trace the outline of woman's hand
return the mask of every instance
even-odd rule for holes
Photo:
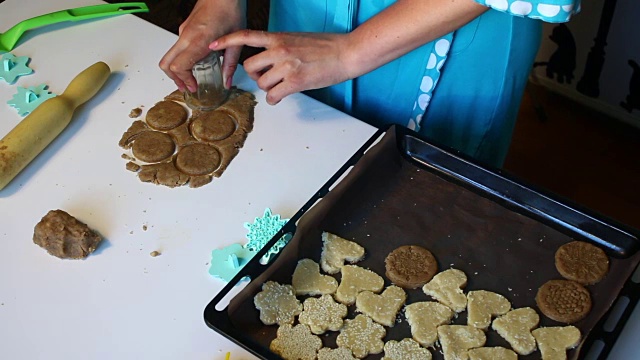
[[[222,37],[211,43],[210,49],[215,50],[231,49],[245,45],[267,49],[266,50],[244,61],[243,66],[245,70],[252,79],[256,81],[259,88],[267,92],[266,100],[271,105],[276,104],[292,93],[329,86],[352,78],[349,73],[347,54],[349,34],[309,33],[270,33],[261,31],[243,30]]]
[[[181,25],[179,29],[179,39],[169,50],[160,61],[159,66],[176,84],[180,91],[195,91],[198,85],[191,72],[193,65],[208,54],[211,50],[207,47],[211,42],[221,36],[246,27],[246,0],[199,0],[196,4],[190,15]],[[230,87],[233,74],[237,67],[242,45],[227,47],[224,55],[223,74],[226,87]]]

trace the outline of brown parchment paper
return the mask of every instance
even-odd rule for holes
[[[449,181],[435,170],[420,167],[402,157],[396,143],[395,134],[391,129],[379,143],[367,152],[342,182],[302,217],[294,237],[278,258],[232,300],[228,308],[229,316],[236,327],[246,334],[253,344],[267,348],[276,335],[277,326],[266,326],[259,321],[259,313],[254,307],[253,298],[265,281],[272,280],[289,284],[298,259],[309,258],[319,262],[322,244],[321,232],[328,231],[357,242],[366,248],[366,258],[357,265],[371,269],[384,277],[384,260],[388,253],[402,245],[416,244],[428,248],[439,261],[439,271],[453,267],[464,271],[469,279],[465,291],[484,289],[500,293],[510,300],[513,308],[532,306],[541,316],[540,326],[555,326],[562,325],[545,317],[536,306],[535,297],[538,288],[548,280],[561,278],[554,265],[554,255],[557,248],[573,238],[535,220],[512,211],[492,201]],[[610,258],[610,272],[604,280],[588,288],[592,296],[593,308],[586,318],[575,324],[581,331],[583,341],[597,322],[612,305],[625,282],[631,275],[640,260],[640,253],[623,260]],[[411,337],[410,328],[401,310],[394,328],[387,328],[386,341]],[[511,347],[495,331],[488,329],[486,346],[498,346]],[[420,301],[432,300],[419,289],[407,290],[407,304]],[[324,346],[335,347],[336,331],[321,336]],[[454,320],[454,324],[466,324],[466,310]],[[569,360],[580,357],[580,346],[569,352]],[[541,354],[537,351],[521,359],[539,359]],[[432,350],[435,359],[443,359],[438,347]],[[355,305],[349,307],[348,319],[355,317]],[[380,359],[382,354],[371,355],[366,359]],[[385,278],[385,286],[391,285],[389,280]]]

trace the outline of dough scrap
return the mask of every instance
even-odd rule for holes
[[[464,272],[460,270],[451,268],[453,269],[448,269],[435,275],[432,280],[423,286],[423,292],[432,297],[441,303],[449,307],[457,313],[464,311],[466,308],[467,302],[467,298],[462,289],[466,286],[467,278]]]
[[[408,245],[397,248],[387,255],[385,259],[385,273],[388,279],[393,283],[401,287],[409,289],[414,289],[419,287],[430,281],[437,272],[438,268],[438,264],[432,253],[428,250],[422,247],[414,245]]]
[[[357,360],[349,349],[339,347],[335,349],[326,348],[322,348],[318,353],[318,360]]]
[[[568,280],[550,280],[541,286],[538,291],[536,297],[536,302],[541,312],[546,316],[553,320],[569,324],[580,320],[587,316],[591,309],[592,305],[591,297],[589,291],[583,286],[576,282]]]
[[[141,166],[131,161],[130,161],[126,163],[126,169],[133,172],[138,172],[141,168]]]
[[[468,313],[467,324],[483,330],[485,330],[490,326],[491,322],[492,316],[498,316],[506,314],[511,308],[511,304],[508,299],[501,295],[493,292],[482,290],[470,291],[467,295],[467,307]]]
[[[154,131],[149,128],[147,124],[141,120],[135,120],[125,132],[122,136],[119,142],[119,146],[125,149],[131,148],[133,140],[142,133],[150,131]]]
[[[346,305],[351,305],[355,303],[358,294],[363,291],[370,291],[378,294],[384,286],[384,281],[382,277],[370,270],[354,265],[346,265],[342,267],[342,278],[335,295],[336,300]]]
[[[270,350],[286,360],[315,360],[318,350],[322,348],[322,340],[317,336],[312,334],[308,327],[303,324],[299,324],[293,327],[289,324],[285,324],[280,326],[277,331],[277,337],[270,343]]]
[[[315,295],[332,294],[336,292],[338,285],[338,283],[336,279],[330,276],[321,274],[319,265],[314,261],[310,259],[301,259],[298,263],[292,276],[292,286],[294,287],[296,295]]]
[[[351,350],[356,358],[362,358],[370,354],[377,354],[383,351],[384,343],[382,339],[386,334],[384,327],[376,323],[366,315],[359,314],[353,319],[346,320],[336,340],[337,345]]]
[[[334,274],[338,273],[345,262],[354,263],[363,259],[365,254],[365,249],[357,243],[344,239],[334,234],[326,232],[323,232],[322,236],[323,246],[321,257],[321,266],[324,271],[329,274]]]
[[[515,352],[509,349],[502,347],[481,347],[468,350],[469,360],[517,360],[518,356]]]
[[[364,291],[359,293],[356,298],[356,307],[358,311],[370,317],[378,323],[389,327],[393,327],[397,314],[405,303],[407,296],[404,290],[397,286],[392,285],[388,287],[379,295],[369,291]]]
[[[188,183],[190,179],[190,177],[176,169],[173,163],[159,163],[157,164],[150,164],[142,165],[138,174],[139,179],[143,182],[150,182],[159,185],[163,185],[169,187],[175,187],[184,185]]]
[[[542,356],[542,360],[563,360],[567,359],[566,351],[575,347],[579,344],[581,336],[580,330],[573,326],[565,326],[563,327],[544,327],[533,330],[532,333],[538,345]]]
[[[384,355],[381,360],[432,360],[432,353],[427,349],[421,347],[415,340],[408,338],[406,338],[400,341],[390,340],[384,346]]]
[[[580,241],[573,241],[559,247],[555,254],[555,264],[558,271],[564,278],[586,285],[592,285],[602,280],[608,272],[609,266],[609,258],[601,248],[586,242]]]
[[[182,94],[178,92],[173,93],[157,104],[147,112],[145,121],[135,120],[119,141],[119,145],[124,149],[134,148],[135,159],[148,163],[141,166],[138,175],[140,180],[170,187],[188,185],[194,188],[210,183],[213,177],[220,177],[243,146],[248,134],[253,129],[255,98],[253,94],[233,87],[226,102],[218,108],[209,112],[193,111],[190,119],[186,120],[188,109],[174,101],[185,102]],[[173,141],[173,149],[169,155],[167,145],[163,147],[162,156],[156,151],[151,152],[152,156],[145,156],[149,151],[145,152],[138,148],[147,149],[152,145],[158,148],[159,144],[153,141],[147,141],[148,145],[136,144],[139,139],[142,143],[150,136],[145,133],[159,134]],[[127,165],[127,169],[135,171],[133,165]],[[163,139],[163,144],[168,143]]]
[[[272,325],[277,323],[278,325],[293,324],[296,316],[302,312],[303,307],[296,297],[292,285],[282,285],[273,281],[266,281],[262,287],[262,291],[257,294],[254,299],[254,304],[260,312],[260,320],[266,325]]]
[[[93,252],[102,240],[102,237],[96,232],[63,210],[51,210],[37,223],[34,229],[33,242],[46,250],[51,255],[63,259],[83,259]]]
[[[484,346],[486,339],[485,332],[472,326],[462,325],[442,325],[438,327],[438,335],[440,343],[441,344],[445,360],[464,360],[469,358],[468,351],[471,349]]]
[[[429,301],[424,302],[419,302],[410,304],[405,307],[405,316],[410,326],[413,339],[425,347],[430,347],[434,345],[438,337],[437,329],[439,325],[449,324],[455,313],[448,307],[437,302]]]
[[[343,304],[335,302],[332,296],[328,294],[325,294],[318,298],[311,297],[306,299],[303,304],[303,310],[299,316],[299,322],[303,324],[308,325],[313,333],[319,335],[324,333],[328,330],[337,331],[341,329],[343,325],[343,320],[347,315],[347,307]]]
[[[492,328],[497,331],[500,336],[505,339],[518,354],[523,355],[527,355],[536,350],[536,342],[531,332],[539,323],[539,316],[535,310],[529,307],[513,309],[506,314],[499,317],[493,321]]]

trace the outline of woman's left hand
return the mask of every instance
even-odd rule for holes
[[[267,92],[266,101],[272,105],[276,104],[288,95],[305,90],[320,88],[339,83],[352,78],[349,71],[348,60],[348,34],[310,33],[270,33],[262,31],[242,30],[224,36],[211,43],[209,47],[213,50],[222,50],[230,47],[246,45],[266,49],[266,50],[245,60],[243,64],[244,69],[252,79],[256,81],[259,88]]]

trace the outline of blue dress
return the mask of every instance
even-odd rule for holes
[[[397,59],[363,76],[329,87],[306,92],[311,96],[374,126],[385,127],[391,124],[399,124],[415,130],[436,142],[456,149],[489,165],[500,167],[506,157],[526,82],[540,43],[542,22],[565,22],[580,9],[580,0],[473,0],[491,9],[458,30],[424,45]],[[393,0],[271,0],[270,31],[347,33],[393,3]]]

